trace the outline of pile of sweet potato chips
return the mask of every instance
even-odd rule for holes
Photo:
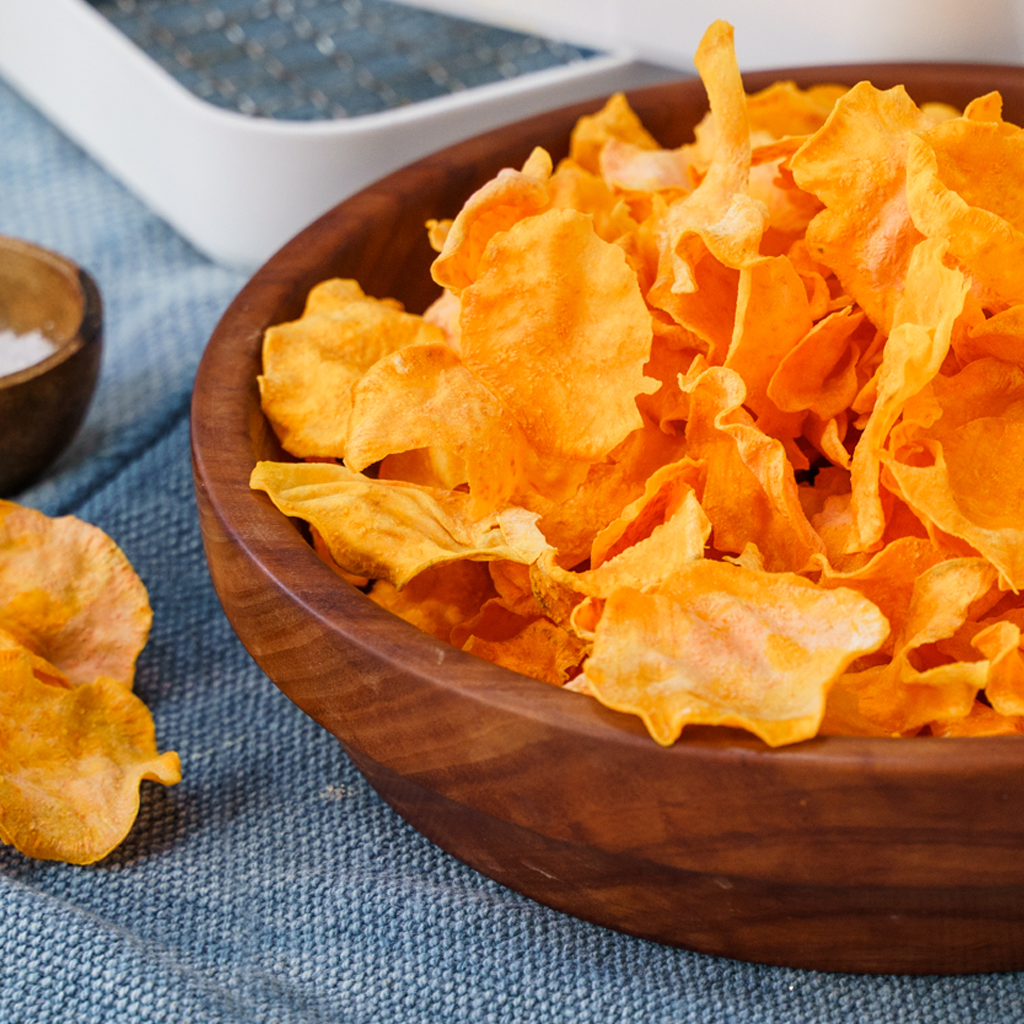
[[[386,609],[469,652],[640,716],[657,742],[670,745],[691,722],[741,727],[778,746],[817,735],[989,735],[1024,731],[1024,253],[1024,130],[1002,120],[999,94],[982,95],[961,112],[941,104],[917,105],[902,88],[777,85],[745,95],[728,24],[712,24],[695,57],[711,106],[689,145],[661,148],[620,95],[575,126],[569,157],[556,166],[542,148],[471,195],[455,220],[427,224],[441,296],[421,317],[365,295],[354,281],[330,279],[313,290],[302,318],[267,330],[260,386],[264,410],[294,462],[257,464],[251,480],[284,512],[307,521],[321,555]]]
[[[151,779],[169,785],[180,780],[180,761],[174,752],[158,754],[150,711],[132,691],[136,658],[147,640],[152,616],[146,590],[119,547],[101,530],[72,516],[54,518],[7,501],[0,501],[0,840],[33,857],[85,864],[101,859],[123,841],[138,813],[140,779]]]

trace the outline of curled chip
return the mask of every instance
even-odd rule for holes
[[[962,112],[899,87],[777,84],[746,95],[727,23],[711,24],[694,56],[711,108],[684,145],[664,148],[621,94],[577,122],[564,160],[536,148],[521,168],[506,168],[470,196],[454,219],[427,222],[437,297],[421,318],[364,295],[353,282],[328,282],[313,292],[303,321],[269,329],[264,352],[263,406],[287,451],[331,463],[260,463],[251,478],[285,513],[306,519],[331,566],[368,585],[373,601],[466,651],[640,717],[658,743],[673,743],[690,723],[739,726],[778,746],[822,733],[873,736],[993,736],[1024,732],[1024,209],[1024,130],[1003,120],[999,94],[978,97]],[[324,317],[349,325],[328,346]]]
[[[71,516],[55,519],[9,502],[0,502],[0,840],[33,857],[86,864],[103,858],[123,840],[138,813],[140,780],[150,779],[170,786],[181,779],[178,754],[157,752],[152,717],[143,702],[131,692],[135,663],[148,635],[151,613],[145,588],[121,551],[102,531]]]
[[[147,592],[126,558],[113,541],[97,528],[72,516],[50,518],[37,511],[0,500],[0,627],[17,637],[24,646],[47,659],[75,685],[92,682],[102,674],[131,688],[136,660],[146,642],[152,618]]]

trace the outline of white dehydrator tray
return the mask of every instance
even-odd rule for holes
[[[0,0],[0,75],[201,250],[218,262],[245,267],[257,266],[310,221],[364,185],[429,152],[495,126],[557,106],[668,78],[673,72],[639,62],[632,51],[587,54],[563,64],[361,115],[300,120],[248,114],[219,106],[184,85],[86,0]],[[315,27],[303,12],[323,0],[261,0],[263,13],[305,17],[302,27],[317,42]],[[237,9],[243,0],[220,0],[206,24],[230,35],[232,3]],[[160,0],[116,0],[123,10]],[[343,0],[346,13],[360,8],[360,0]],[[248,54],[264,51],[250,39]],[[500,48],[488,59],[501,63]],[[204,0],[187,0],[199,10]],[[446,71],[430,69],[440,80]]]

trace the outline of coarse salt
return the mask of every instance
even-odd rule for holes
[[[39,331],[35,330],[20,335],[9,329],[2,329],[0,333],[0,377],[18,372],[44,360],[55,352],[58,345]]]

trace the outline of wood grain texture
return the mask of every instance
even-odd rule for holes
[[[691,727],[671,749],[655,746],[636,719],[462,653],[386,613],[322,565],[299,529],[246,483],[255,460],[280,454],[259,408],[256,386],[262,333],[268,325],[298,316],[309,287],[330,275],[355,277],[371,295],[394,295],[419,312],[435,297],[423,224],[430,217],[454,216],[468,194],[504,166],[520,165],[537,143],[561,157],[576,118],[599,107],[597,101],[542,115],[455,146],[385,178],[328,213],[272,258],[237,297],[210,341],[197,378],[192,407],[193,464],[199,512],[212,579],[231,623],[258,664],[297,705],[336,736],[383,798],[436,844],[503,884],[575,916],[653,940],[742,959],[828,970],[921,973],[1007,970],[1024,968],[1024,741],[1018,738],[939,740],[818,739],[776,751],[738,731]],[[805,69],[747,76],[750,91],[785,76],[802,84],[869,79],[882,88],[904,82],[914,99],[963,103],[996,87],[1004,94],[1006,119],[1024,122],[1024,68],[905,65]],[[690,79],[631,93],[631,103],[663,145],[680,145],[707,107],[702,85]]]

